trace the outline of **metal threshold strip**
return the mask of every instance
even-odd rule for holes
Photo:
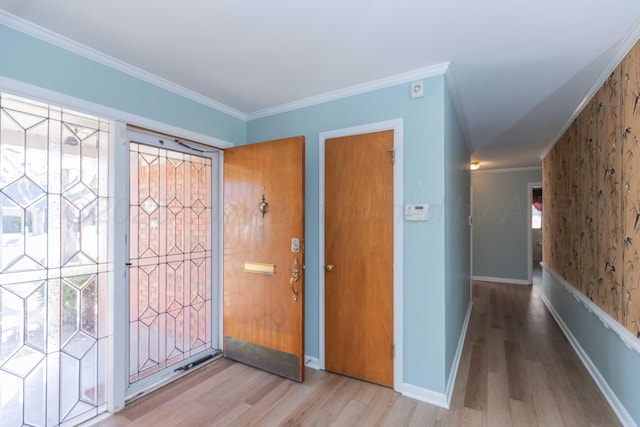
[[[213,353],[203,357],[195,361],[174,369],[172,375],[154,384],[142,391],[125,399],[125,406],[126,406],[138,399],[151,393],[170,383],[186,376],[194,372],[198,369],[206,366],[225,357],[221,349],[215,349]]]

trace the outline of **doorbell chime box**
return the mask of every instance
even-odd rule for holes
[[[428,204],[407,204],[405,208],[405,221],[428,221],[428,216],[429,208]]]

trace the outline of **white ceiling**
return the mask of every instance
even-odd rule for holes
[[[485,0],[272,0],[268,1],[226,0],[54,0],[0,0],[0,9],[226,106],[252,118],[271,108],[448,62],[465,129],[474,151],[473,158],[482,162],[485,168],[539,166],[541,153],[550,145],[575,114],[580,105],[605,78],[640,35],[640,3],[636,0]]]

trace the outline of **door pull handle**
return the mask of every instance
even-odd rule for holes
[[[296,257],[295,260],[292,266],[292,270],[290,278],[290,285],[293,296],[294,301],[298,301],[298,293],[295,288],[295,282],[299,280],[300,276],[300,265]]]
[[[334,267],[333,264],[327,264],[329,265],[325,265],[325,269],[327,272],[331,272],[332,271]]]

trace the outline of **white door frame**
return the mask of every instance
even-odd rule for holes
[[[532,213],[531,209],[532,203],[532,193],[534,188],[542,188],[542,182],[532,182],[527,184],[527,201],[528,205],[527,216],[527,243],[528,247],[527,249],[528,271],[528,283],[532,285],[532,266],[533,262],[532,237]]]
[[[469,260],[470,274],[470,281],[469,285],[470,297],[470,301],[472,301],[473,295],[473,278],[475,275],[473,270],[474,242],[473,236],[474,234],[474,187],[471,183],[471,174],[470,176],[470,199],[469,224],[470,248],[470,256]]]
[[[347,128],[324,132],[319,134],[319,228],[319,261],[318,265],[319,283],[319,365],[320,369],[325,369],[325,317],[324,246],[325,232],[324,219],[325,197],[325,140],[333,138],[364,134],[388,130],[394,130],[394,155],[395,161],[393,170],[394,212],[394,223],[393,290],[394,299],[393,303],[394,343],[395,348],[394,367],[394,390],[400,391],[403,383],[403,371],[402,367],[403,355],[403,265],[402,261],[403,237],[403,118],[396,119]]]

